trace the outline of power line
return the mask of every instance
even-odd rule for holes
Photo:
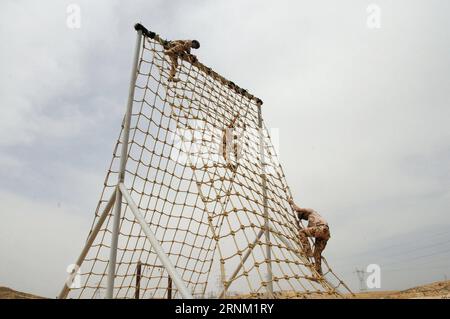
[[[407,251],[404,251],[398,254],[394,255],[388,255],[384,257],[396,256],[399,256],[406,255],[410,253],[415,252],[418,250],[419,250],[436,247],[441,245],[450,243],[450,240],[446,240],[446,241],[435,243],[433,244],[420,247],[416,247],[415,249]]]
[[[427,259],[423,261],[420,263],[415,263],[416,266],[421,266],[426,265],[430,263],[435,263],[439,262],[448,261],[448,256],[445,256],[445,254],[442,256],[438,256],[437,255],[438,259],[434,258]]]
[[[433,262],[437,263],[448,262],[448,257],[445,256],[446,251],[442,251],[444,252],[434,252],[436,253],[421,256],[417,256],[414,258],[419,257],[429,257],[429,255],[436,256],[443,254],[444,255],[439,257],[444,257],[446,258],[436,260],[436,259],[425,260],[424,262],[418,264],[414,264],[415,267],[411,267],[411,265],[403,267],[397,268],[393,268],[389,269],[390,265],[394,265],[398,264],[402,262],[409,262],[407,261],[411,259],[400,260],[402,261],[397,261],[385,264],[381,264],[383,267],[383,271],[399,271],[407,269],[411,270],[432,269],[436,269],[448,267],[446,265],[438,266],[425,266],[428,264]],[[349,270],[345,270],[341,273],[350,273],[350,271]],[[385,265],[389,265],[386,268]],[[352,271],[353,274],[356,271]]]
[[[354,258],[360,256],[369,255],[375,254],[379,252],[384,252],[389,249],[389,250],[395,247],[409,246],[417,244],[417,242],[408,242],[406,243],[399,243],[391,245],[388,247],[382,248],[378,248],[373,250],[369,250],[352,255],[348,257],[336,258],[336,261],[341,261],[345,260],[348,261],[348,259],[353,257]],[[450,233],[447,231],[441,231],[443,232],[434,233],[430,236],[424,238],[428,241],[435,238],[440,237],[443,235],[447,235]],[[433,245],[441,245],[445,243],[450,243],[450,240],[442,242],[438,243],[420,247],[409,251],[414,251],[417,249],[422,249],[426,248],[433,247]],[[403,253],[399,252],[400,255],[403,255]],[[422,241],[424,239],[423,237],[421,237]],[[393,255],[389,255],[387,256],[391,256]]]
[[[370,250],[359,253],[359,255],[363,255],[373,253],[385,251],[385,250],[394,248],[395,247],[400,247],[404,246],[413,245],[417,243],[415,242],[404,242],[402,243],[396,243],[391,245],[387,247],[381,248],[377,248],[373,250]],[[440,232],[431,234],[431,236],[423,237],[420,238],[423,240],[428,240],[433,239],[437,237],[439,237],[443,235],[448,235],[449,233],[449,231],[448,230]]]
[[[441,242],[435,243],[429,245],[417,247],[414,249],[397,253],[378,256],[375,258],[383,260],[387,258],[398,257],[410,254],[421,250],[428,249],[444,245],[450,243],[450,240],[446,240]],[[405,260],[409,260],[407,257],[406,259],[402,259],[401,261]],[[412,257],[413,261],[416,257]],[[388,264],[390,264],[390,260],[389,259]]]
[[[408,258],[403,260],[391,262],[392,263],[387,263],[387,265],[397,264],[400,263],[404,262],[408,262],[412,260],[416,260],[419,259],[433,256],[443,254],[450,252],[450,249],[448,249],[443,251],[437,252],[436,252],[429,254],[418,256],[416,256],[412,258]],[[386,264],[383,264],[384,267]]]
[[[450,270],[450,265],[440,265],[442,266],[428,267],[415,267],[417,268],[405,267],[401,268],[387,269],[383,268],[383,272],[389,272],[404,271],[405,269],[410,270],[420,270],[441,269],[446,268]]]

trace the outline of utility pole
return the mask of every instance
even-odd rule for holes
[[[356,268],[354,273],[357,275],[359,282],[359,288],[360,292],[364,291],[366,290],[365,279],[365,271],[362,269],[358,269]]]

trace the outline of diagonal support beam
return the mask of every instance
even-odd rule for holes
[[[222,291],[219,297],[220,298],[224,298],[225,295],[229,287],[229,283],[236,277],[239,272],[250,255],[253,249],[256,244],[260,239],[265,232],[266,231],[262,228],[251,245],[250,244],[248,249],[246,253],[237,267],[227,282],[227,284]]]
[[[194,299],[191,293],[186,286],[181,277],[165,252],[154,234],[146,222],[138,207],[132,198],[130,194],[123,183],[119,183],[119,189],[135,217],[159,258],[161,262],[166,269],[170,277],[180,292],[183,298],[188,299]]]
[[[90,233],[83,249],[75,263],[77,267],[81,267],[82,264],[97,235],[114,204],[116,196],[116,189],[112,194],[98,220],[95,226]],[[68,282],[71,282],[76,272],[73,272],[69,277],[61,291],[57,299],[65,299],[68,294],[70,289],[68,286]]]

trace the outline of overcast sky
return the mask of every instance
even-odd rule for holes
[[[375,263],[382,267],[382,289],[399,289],[443,279],[450,274],[450,128],[450,1],[347,1],[170,1],[14,1],[2,0],[0,4],[0,181],[0,285],[51,297],[56,296],[63,282],[66,267],[78,256],[90,226],[125,108],[135,34],[133,24],[138,21],[169,39],[197,38],[202,46],[196,53],[200,60],[263,100],[263,114],[268,127],[279,129],[279,158],[297,202],[320,212],[330,222],[332,237],[325,253],[334,269],[356,291],[359,285],[353,270]],[[81,8],[81,28],[72,30],[67,24],[67,8],[73,2]],[[380,28],[374,28],[367,18],[374,12],[372,3],[380,9]]]

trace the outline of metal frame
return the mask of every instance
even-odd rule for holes
[[[273,278],[271,260],[271,244],[269,226],[269,215],[268,211],[267,190],[267,186],[266,165],[264,147],[263,125],[262,112],[261,108],[262,104],[258,102],[258,111],[259,133],[260,155],[260,161],[262,168],[261,176],[262,180],[263,203],[264,215],[264,221],[265,236],[266,248],[267,270],[267,292],[269,297],[273,297]]]
[[[168,273],[170,278],[175,284],[183,298],[194,298],[153,233],[138,208],[125,186],[125,171],[128,153],[130,126],[134,95],[134,91],[138,73],[138,63],[143,35],[153,38],[147,29],[138,24],[135,28],[137,32],[133,63],[129,88],[126,113],[123,123],[123,133],[121,137],[121,148],[120,165],[117,186],[90,234],[76,262],[77,267],[81,266],[95,239],[112,208],[114,206],[113,226],[107,278],[106,299],[113,298],[116,270],[117,250],[120,226],[122,202],[122,196],[124,198],[149,241]],[[222,290],[220,297],[225,296],[231,282],[238,274],[254,248],[264,233],[265,236],[267,269],[266,280],[267,293],[269,297],[273,297],[273,277],[271,260],[272,256],[270,232],[274,233],[287,247],[293,249],[292,245],[284,238],[275,232],[270,225],[268,207],[267,184],[266,166],[262,112],[262,101],[257,100],[258,112],[259,140],[263,202],[264,225],[242,259]],[[70,290],[66,283],[59,294],[60,299],[66,298]],[[73,278],[77,272],[73,272],[69,278]],[[221,267],[223,279],[225,276]],[[288,186],[286,191],[290,194]]]
[[[133,102],[135,85],[138,71],[138,64],[140,49],[142,38],[142,30],[137,31],[137,32],[133,63],[129,88],[127,107],[123,125],[123,132],[121,142],[121,147],[120,166],[118,178],[118,185],[124,181],[125,173],[125,169],[128,153],[129,134]],[[122,196],[121,192],[116,191],[116,195],[113,220],[112,236],[109,260],[108,269],[106,299],[109,299],[113,298],[114,283],[116,269],[117,249],[120,225]]]
[[[117,250],[120,226],[122,202],[122,196],[124,198],[149,241],[168,273],[171,280],[175,284],[183,298],[193,299],[193,297],[177,271],[146,222],[124,184],[125,178],[125,171],[128,154],[129,134],[134,95],[134,90],[138,72],[138,64],[143,32],[142,28],[136,28],[137,32],[133,63],[129,88],[127,107],[125,117],[123,123],[123,132],[121,140],[121,147],[120,166],[117,186],[89,236],[81,253],[75,263],[79,268],[83,262],[103,224],[114,205],[114,210],[112,235],[108,269],[106,294],[105,298],[109,299],[113,298],[116,270]],[[70,290],[69,286],[65,284],[59,295],[60,300],[66,298]],[[70,279],[74,277],[76,272],[72,272]]]

